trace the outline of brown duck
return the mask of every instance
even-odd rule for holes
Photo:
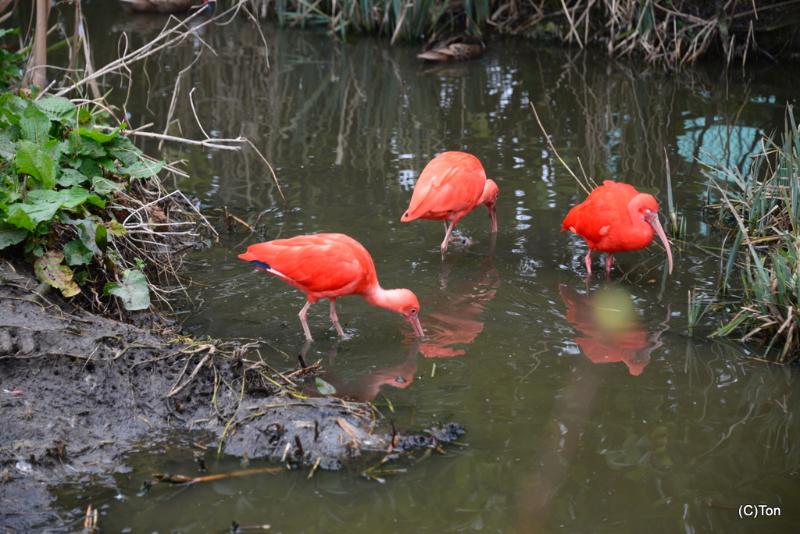
[[[485,48],[485,44],[479,38],[466,36],[457,36],[435,43],[423,52],[417,55],[418,59],[434,62],[463,61],[477,58],[481,56]]]
[[[216,0],[120,0],[123,6],[128,9],[135,12],[147,12],[167,14],[172,13],[181,13],[196,9],[206,9],[212,12],[215,6]]]

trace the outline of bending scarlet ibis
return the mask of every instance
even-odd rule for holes
[[[442,220],[445,224],[445,237],[440,247],[443,256],[446,251],[452,231],[457,223],[476,207],[482,204],[486,206],[489,212],[492,233],[497,233],[496,205],[499,189],[495,182],[487,178],[483,167],[477,157],[466,152],[449,151],[438,155],[427,164],[416,183],[408,209],[401,218],[402,223],[420,219]]]
[[[595,250],[607,253],[605,260],[606,273],[610,272],[614,253],[641,249],[651,245],[655,231],[663,244],[667,254],[669,270],[671,274],[673,265],[671,249],[665,233],[658,218],[658,203],[652,195],[638,192],[632,185],[607,180],[600,186],[596,187],[584,201],[571,209],[562,222],[562,231],[568,230],[583,237],[589,248],[584,261],[589,275],[591,272],[591,253]]]
[[[313,341],[307,321],[307,311],[315,301],[326,298],[330,300],[330,318],[339,336],[344,337],[344,332],[338,320],[335,305],[336,298],[357,294],[371,304],[400,314],[410,322],[416,334],[420,337],[424,335],[419,319],[420,305],[416,295],[408,289],[383,289],[379,284],[371,255],[360,243],[347,235],[334,233],[320,233],[270,241],[249,246],[246,252],[237,256],[242,260],[250,262],[255,268],[273,275],[306,294],[308,300],[298,314],[307,340]]]

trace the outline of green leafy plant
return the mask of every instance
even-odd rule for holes
[[[3,46],[0,46],[0,89],[4,90],[17,83],[22,78],[25,55],[20,51],[12,51],[7,49]],[[0,42],[9,36],[14,36],[18,35],[18,29],[0,29]]]
[[[162,169],[162,163],[148,160],[131,141],[120,133],[120,127],[112,128],[103,124],[103,114],[75,105],[64,97],[46,96],[36,100],[5,93],[0,96],[0,250],[20,249],[23,255],[33,260],[35,274],[43,282],[61,291],[64,298],[81,294],[82,287],[100,284],[105,295],[116,295],[127,310],[142,310],[150,305],[147,279],[140,269],[130,269],[111,245],[127,233],[124,224],[115,217],[114,205],[131,187],[134,181],[153,177]]]

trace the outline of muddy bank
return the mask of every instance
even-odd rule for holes
[[[52,291],[40,296],[38,284],[32,277],[4,262],[0,267],[0,500],[0,525],[21,530],[58,521],[48,486],[79,482],[89,474],[113,484],[112,473],[127,471],[123,457],[131,448],[156,439],[169,430],[207,431],[222,439],[227,454],[280,461],[288,467],[311,466],[337,470],[350,459],[367,454],[435,446],[458,437],[463,431],[457,424],[408,436],[391,432],[370,405],[323,397],[310,397],[303,381],[313,377],[313,370],[299,369],[277,374],[245,348],[231,344],[190,341],[163,323],[134,326],[88,313],[65,304]]]

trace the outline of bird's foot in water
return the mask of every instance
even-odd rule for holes
[[[464,249],[472,246],[475,242],[472,238],[455,230],[451,235],[449,241],[449,245],[456,248],[460,248]]]
[[[341,332],[337,330],[333,324],[328,330],[333,334],[331,337],[332,339],[336,339],[340,341],[348,341],[355,338],[356,333],[348,331],[349,329],[342,328]]]

